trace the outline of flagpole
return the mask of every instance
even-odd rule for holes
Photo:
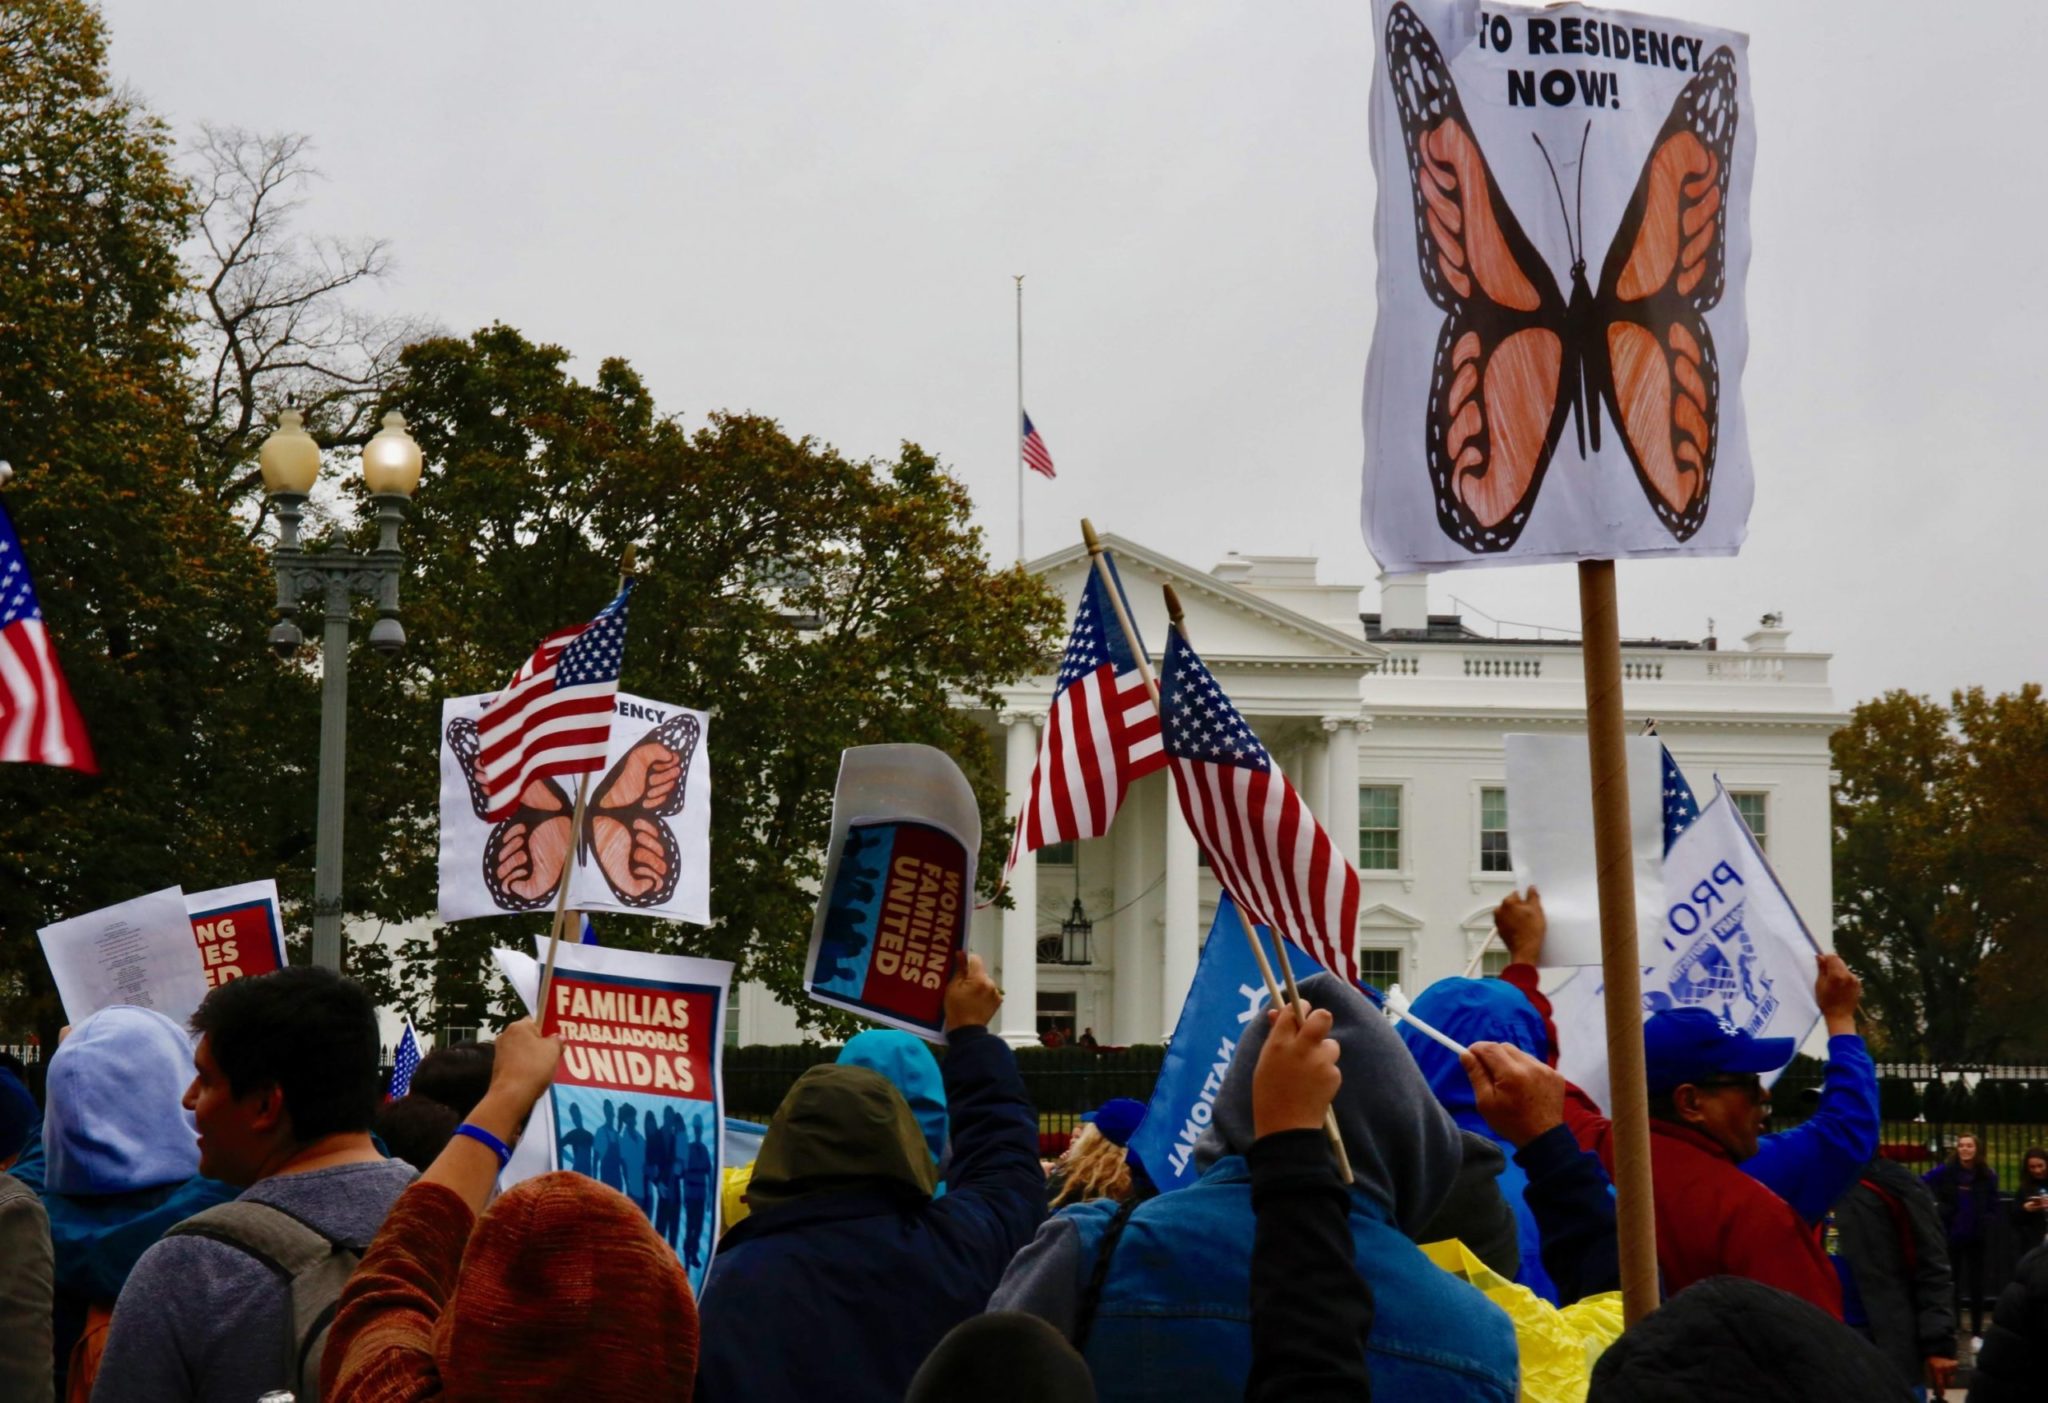
[[[1016,414],[1013,420],[1013,440],[1016,449],[1017,531],[1017,562],[1020,567],[1025,563],[1025,499],[1023,437],[1024,404],[1023,399],[1022,283],[1025,275],[1014,275],[1016,303]]]
[[[536,1024],[544,1036],[548,1030],[548,1002],[563,928],[567,914],[567,897],[570,884],[581,850],[590,775],[587,771],[580,775],[572,819],[569,848],[558,885],[547,953],[535,1009]],[[633,577],[636,559],[636,546],[628,542],[620,561],[619,589],[622,593]]]
[[[1270,999],[1277,1005],[1282,1001],[1282,994],[1254,926],[1244,913],[1242,902],[1231,892],[1233,910],[1266,983]],[[1290,1016],[1300,1020],[1299,993],[1285,948],[1286,940],[1277,929],[1272,932],[1275,948],[1286,983],[1285,1006]],[[1347,1185],[1353,1183],[1353,1172],[1332,1107],[1326,1107],[1324,1126],[1342,1177]],[[1185,616],[1176,591],[1168,583],[1163,589],[1171,629],[1186,637]],[[1160,708],[1156,688],[1154,694],[1155,708]]]
[[[1625,1324],[1632,1325],[1658,1307],[1659,1291],[1645,1058],[1640,989],[1640,964],[1627,775],[1627,755],[1615,565],[1612,560],[1588,561],[1578,565],[1602,964],[1604,978],[1620,1270]]]

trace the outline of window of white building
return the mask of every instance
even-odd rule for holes
[[[1487,787],[1480,790],[1480,870],[1484,872],[1512,872],[1512,864],[1510,856],[1506,799],[1504,788]]]
[[[1401,787],[1393,785],[1370,785],[1359,788],[1359,867],[1363,870],[1398,871],[1401,867]]]
[[[1760,848],[1768,854],[1768,797],[1766,793],[1757,791],[1730,791],[1730,798],[1756,838]]]
[[[1076,844],[1070,841],[1049,844],[1037,850],[1037,860],[1040,865],[1071,866],[1075,861]]]
[[[1070,1039],[1077,1033],[1078,993],[1072,990],[1041,990],[1037,992],[1036,1009],[1036,1028],[1041,1037],[1054,1026],[1059,1026],[1064,1036]]]
[[[1368,948],[1358,950],[1359,976],[1367,983],[1382,990],[1402,981],[1403,951],[1397,948]]]

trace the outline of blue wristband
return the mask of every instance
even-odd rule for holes
[[[511,1154],[511,1148],[492,1133],[468,1122],[464,1122],[456,1127],[455,1134],[467,1137],[485,1146],[496,1156],[501,1171],[507,1167]]]

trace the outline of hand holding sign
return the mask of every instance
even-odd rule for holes
[[[968,953],[957,974],[946,988],[944,998],[944,1030],[948,1033],[967,1027],[987,1027],[1003,1002],[1002,992],[986,971],[985,963],[978,954]]]
[[[1499,904],[1494,913],[1495,928],[1510,955],[1510,963],[1536,965],[1540,963],[1547,926],[1540,895],[1536,887],[1531,884],[1525,894],[1513,892]]]
[[[495,1040],[490,1083],[484,1101],[493,1102],[514,1114],[514,1124],[523,1124],[533,1107],[552,1083],[564,1047],[560,1038],[542,1036],[533,1018],[523,1018],[506,1027]]]
[[[1859,1007],[1862,987],[1861,981],[1837,954],[1823,954],[1819,958],[1814,997],[1826,1022],[1830,1037],[1856,1032],[1856,1014]]]
[[[1320,1131],[1343,1079],[1338,1064],[1340,1045],[1329,1037],[1334,1017],[1327,1009],[1312,1009],[1303,1001],[1291,1012],[1270,1008],[1265,1011],[1270,1028],[1253,1073],[1254,1132],[1259,1137],[1290,1130]]]

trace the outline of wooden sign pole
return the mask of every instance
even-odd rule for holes
[[[1612,561],[1581,561],[1578,568],[1606,1019],[1620,1268],[1625,1323],[1631,1326],[1658,1307],[1659,1292],[1640,978],[1640,957],[1634,881],[1615,567]]]

